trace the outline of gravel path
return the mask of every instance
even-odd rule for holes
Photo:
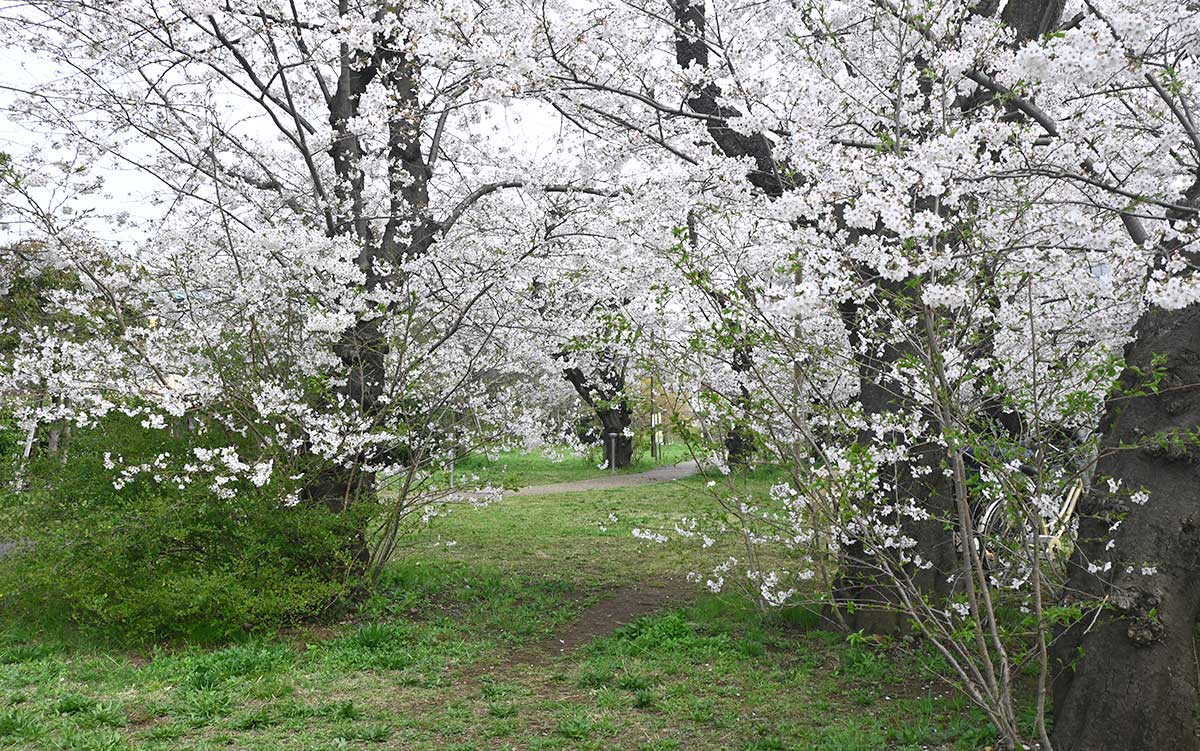
[[[666,482],[685,478],[698,472],[698,465],[693,460],[674,465],[656,468],[642,473],[608,475],[587,480],[530,486],[521,489],[512,494],[518,496],[529,496],[605,489]]]

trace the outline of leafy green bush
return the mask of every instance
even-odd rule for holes
[[[347,581],[349,540],[361,527],[351,513],[337,516],[322,508],[284,504],[286,477],[257,488],[245,484],[232,498],[222,498],[204,482],[171,483],[168,471],[141,474],[119,488],[114,485],[115,471],[105,467],[105,454],[118,446],[126,464],[147,462],[165,453],[186,458],[201,440],[214,447],[246,440],[214,431],[177,438],[168,431],[142,429],[135,420],[119,416],[96,428],[75,431],[66,458],[49,455],[37,458],[24,469],[23,490],[14,491],[14,462],[10,459],[0,490],[3,517],[0,538],[19,541],[18,551],[0,558],[0,608],[42,622],[68,623],[106,637],[138,642],[168,638],[213,641],[311,616],[335,602],[353,582]]]
[[[20,448],[20,436],[16,421],[12,414],[0,407],[0,464],[14,460]]]

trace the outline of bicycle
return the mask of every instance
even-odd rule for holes
[[[1033,574],[1033,553],[1037,554],[1044,587],[1061,581],[1065,576],[1065,565],[1073,544],[1073,520],[1089,478],[1086,471],[1073,479],[1049,515],[1034,509],[1021,498],[1015,505],[1011,495],[991,500],[979,510],[972,513],[974,545],[986,576],[997,585],[1016,589],[1028,584]],[[1035,467],[1020,462],[1017,466],[1019,472],[1031,480],[1039,474]],[[984,465],[972,450],[966,453],[973,470],[979,471]],[[995,459],[1004,460],[1003,455],[993,448],[989,452]],[[960,590],[962,582],[955,581],[953,590]],[[1081,445],[1084,440],[1074,439],[1075,445]],[[954,577],[961,579],[961,572]]]
[[[981,558],[985,572],[1002,584],[1016,588],[1024,585],[1032,578],[1033,570],[1030,554],[1035,551],[1039,558],[1043,577],[1051,581],[1060,580],[1065,572],[1065,561],[1072,547],[1073,519],[1080,500],[1086,488],[1084,478],[1078,476],[1066,490],[1053,514],[1048,518],[1039,513],[1025,514],[1018,520],[1010,513],[1008,499],[997,499],[988,504],[976,522],[975,544]],[[1037,517],[1036,541],[1031,520],[1032,515]]]

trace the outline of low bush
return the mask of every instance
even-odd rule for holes
[[[6,463],[14,460],[21,448],[20,434],[15,418],[0,405],[0,463]]]
[[[22,469],[20,483],[15,482],[17,460],[10,455],[0,491],[3,514],[0,539],[17,541],[18,549],[0,558],[0,608],[46,625],[61,623],[133,643],[175,638],[211,642],[313,616],[337,601],[350,587],[347,540],[360,528],[359,519],[300,504],[289,506],[285,503],[287,477],[259,487],[243,482],[231,496],[203,483],[173,482],[169,462],[122,483],[105,452],[120,445],[123,464],[154,463],[157,456],[190,457],[200,441],[215,447],[246,439],[213,431],[176,438],[169,431],[144,429],[134,420],[119,416],[93,428],[75,431],[65,454],[37,456]]]

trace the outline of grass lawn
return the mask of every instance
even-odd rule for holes
[[[608,476],[611,470],[602,468],[605,460],[600,449],[596,448],[581,457],[568,453],[558,462],[540,453],[530,453],[515,451],[502,452],[494,460],[482,455],[477,455],[459,463],[455,470],[460,476],[471,475],[491,484],[510,488],[584,480]],[[645,447],[635,452],[631,466],[619,469],[616,474],[638,473],[660,466],[671,465],[691,459],[688,447],[681,443],[669,443],[661,447],[659,459],[654,459]]]
[[[814,617],[800,610],[762,616],[738,597],[705,595],[683,583],[686,571],[703,568],[708,552],[642,542],[629,535],[633,526],[662,526],[705,505],[703,480],[696,478],[667,484],[514,499],[485,509],[459,509],[409,544],[387,574],[385,586],[353,621],[304,627],[215,649],[171,648],[139,653],[31,638],[12,625],[0,640],[0,748],[93,750],[150,749],[295,749],[625,749],[857,751],[982,748],[993,738],[981,715],[919,666],[920,656],[848,644],[844,636],[813,628]],[[614,632],[604,626],[560,655],[557,640],[606,607],[622,605],[620,594],[653,584],[678,594],[672,605]]]

